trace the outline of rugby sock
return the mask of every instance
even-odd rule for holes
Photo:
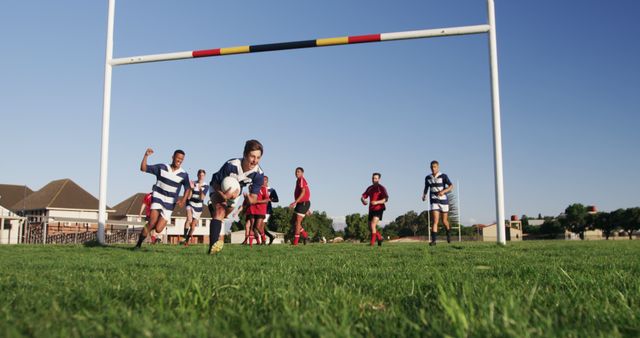
[[[376,234],[377,240],[382,240],[383,239],[381,234],[378,232]]]
[[[376,234],[374,233],[371,234],[370,246],[374,246],[374,243],[377,238]]]
[[[301,229],[301,232],[300,232],[304,238],[308,238],[308,233],[303,229]]]
[[[295,235],[294,237],[294,241],[293,245],[296,246],[297,246],[300,238],[300,235]]]
[[[184,233],[183,236],[186,241],[187,239],[187,237],[189,232],[189,228],[185,227],[184,229]]]
[[[270,232],[265,230],[265,235],[271,239],[275,238],[274,237]]]
[[[437,236],[437,232],[431,231],[431,242],[434,242],[435,244]]]
[[[254,241],[254,237],[252,234],[249,238],[249,244],[252,249],[253,239]]]
[[[211,248],[218,239],[219,237],[222,225],[222,221],[214,219],[215,220],[212,220],[210,225],[209,250],[211,249]]]
[[[262,232],[261,236],[262,244],[265,244],[266,242],[266,237],[265,232]]]
[[[142,244],[146,238],[146,236],[144,236],[142,232],[141,232],[137,242],[136,247],[140,248]]]

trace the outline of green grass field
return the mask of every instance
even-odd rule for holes
[[[354,244],[254,247],[227,245],[219,256],[205,256],[205,247],[147,246],[137,253],[122,247],[48,246],[0,246],[0,336],[167,336],[255,336],[270,337],[437,336],[550,336],[593,337],[640,336],[640,241],[605,241],[589,242],[541,241],[510,244],[505,247],[484,243],[440,244],[434,248],[419,244],[387,244],[380,248]]]

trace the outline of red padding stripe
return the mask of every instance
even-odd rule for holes
[[[370,34],[370,35],[350,36],[348,38],[348,43],[360,43],[371,42],[380,41],[381,39],[381,35],[379,34]]]
[[[191,55],[195,58],[200,57],[214,56],[221,55],[220,52],[220,48],[216,49],[202,50],[193,51]]]

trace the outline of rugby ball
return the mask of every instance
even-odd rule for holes
[[[226,193],[230,191],[235,192],[234,197],[238,196],[240,192],[240,185],[237,179],[229,176],[223,179],[221,186],[222,192]]]

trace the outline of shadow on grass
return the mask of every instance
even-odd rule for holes
[[[82,244],[83,247],[88,248],[112,249],[120,250],[133,251],[148,251],[146,250],[139,249],[135,250],[135,246],[131,246],[123,244],[115,245],[102,244],[100,243],[96,240],[91,240],[93,241],[88,241]]]

